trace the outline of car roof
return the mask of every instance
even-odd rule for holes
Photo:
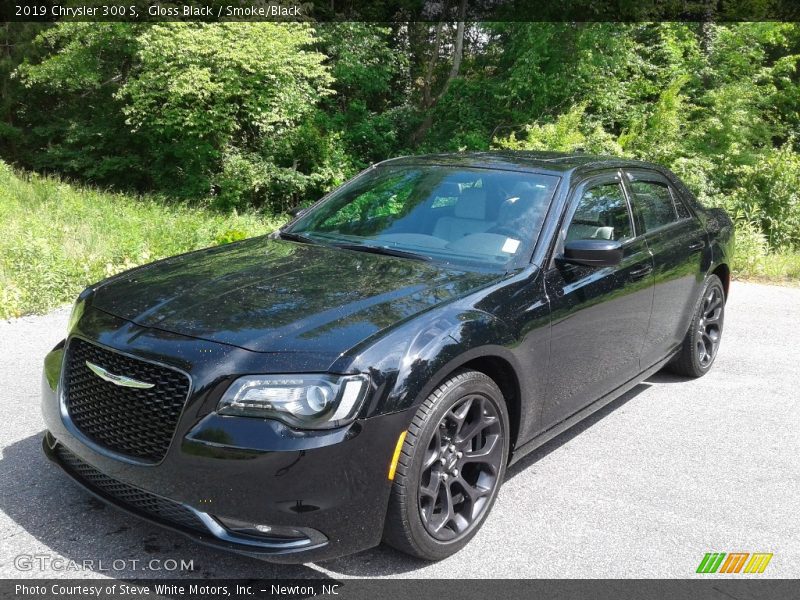
[[[664,172],[663,167],[647,162],[604,155],[596,155],[579,152],[568,153],[537,151],[491,151],[487,152],[471,152],[432,154],[397,157],[377,164],[384,165],[438,165],[487,168],[502,170],[547,172],[559,174],[574,170],[588,171],[606,168],[645,168]]]

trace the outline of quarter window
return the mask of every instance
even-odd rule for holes
[[[650,231],[673,222],[677,220],[677,215],[671,192],[668,186],[660,183],[643,181],[634,181],[630,184],[633,197],[633,203],[641,212],[644,221],[645,231]]]
[[[673,190],[672,193],[675,206],[679,219],[684,219],[692,217],[684,202]]]
[[[579,202],[567,232],[566,240],[591,239],[624,240],[632,238],[633,234],[629,212],[621,186],[617,183],[600,185],[589,189],[584,192]]]

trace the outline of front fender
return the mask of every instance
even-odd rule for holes
[[[489,356],[503,358],[517,371],[517,359],[509,349],[515,341],[508,327],[496,317],[474,308],[461,312],[451,312],[426,319],[411,328],[407,325],[385,337],[353,359],[345,369],[370,373],[375,389],[370,402],[362,414],[366,417],[406,410],[420,404],[448,374],[474,359]]]

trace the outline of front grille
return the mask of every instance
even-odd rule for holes
[[[177,427],[178,420],[188,395],[190,386],[189,378],[180,372],[104,349],[74,337],[69,343],[64,381],[65,404],[72,423],[90,440],[117,453],[147,462],[156,463],[164,457]],[[154,384],[153,388],[143,389],[120,386],[102,379],[87,367],[87,360],[115,374]]]
[[[74,477],[92,490],[124,507],[160,520],[187,528],[200,531],[207,532],[206,528],[202,522],[190,509],[179,503],[150,493],[115,479],[103,473],[79,458],[60,444],[55,449],[56,455],[63,467]]]

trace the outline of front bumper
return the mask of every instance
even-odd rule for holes
[[[45,361],[42,406],[47,431],[43,445],[46,454],[79,484],[98,497],[133,514],[183,534],[203,544],[276,562],[306,562],[328,559],[364,550],[380,543],[391,487],[387,474],[398,435],[408,426],[411,414],[404,412],[358,420],[342,429],[300,433],[275,421],[221,416],[203,409],[214,387],[203,385],[203,374],[199,369],[191,374],[199,389],[188,401],[167,455],[157,464],[144,465],[124,461],[87,443],[63,420],[60,409],[58,379],[62,349],[57,347]],[[301,534],[290,538],[268,534],[242,535],[240,531],[222,525],[232,520],[268,526],[279,532],[290,528]],[[211,364],[215,344],[208,343]],[[146,334],[138,335],[137,343],[145,343]]]

